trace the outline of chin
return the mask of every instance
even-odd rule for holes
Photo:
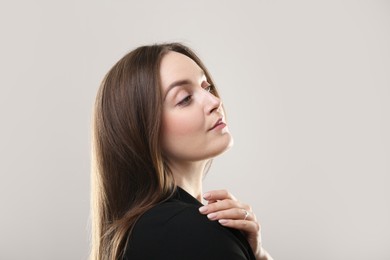
[[[211,158],[217,157],[217,156],[222,154],[229,150],[234,144],[234,142],[233,138],[229,133],[229,137],[227,138],[226,142],[225,142],[219,147],[220,148],[216,150],[214,155],[211,156]]]
[[[230,135],[229,141],[225,149],[222,153],[223,153],[229,150],[234,144],[234,140],[232,136]]]

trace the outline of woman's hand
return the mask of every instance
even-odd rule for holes
[[[211,220],[218,220],[221,225],[239,230],[243,232],[247,239],[255,255],[257,260],[272,260],[272,257],[262,248],[261,239],[261,227],[257,220],[257,219],[250,206],[240,202],[231,194],[225,190],[215,190],[207,192],[203,195],[204,199],[208,201],[208,204],[198,209],[203,214],[205,214]]]

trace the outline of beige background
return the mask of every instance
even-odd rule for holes
[[[108,1],[96,0],[60,1],[0,1],[0,25],[1,39],[0,58],[1,83],[0,106],[1,129],[0,142],[0,206],[0,259],[87,259],[89,243],[89,177],[90,113],[95,94],[102,77],[121,56],[138,45],[169,41],[181,41],[193,47],[205,61],[218,84],[226,106],[230,128],[235,138],[235,147],[216,160],[205,181],[205,189],[228,188],[240,199],[252,204],[263,226],[264,245],[276,259],[386,259],[390,259],[390,46],[390,1],[384,1],[174,1]]]

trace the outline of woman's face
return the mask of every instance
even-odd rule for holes
[[[162,128],[162,148],[170,161],[187,162],[198,161],[212,158],[221,153],[231,146],[232,142],[232,138],[226,125],[221,100],[210,92],[210,85],[207,80],[202,69],[190,58],[182,54],[171,51],[166,54],[162,59],[160,69],[160,74],[163,97]]]

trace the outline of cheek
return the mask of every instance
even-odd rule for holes
[[[201,115],[197,115],[196,113],[182,113],[169,112],[163,113],[162,124],[162,130],[163,136],[168,137],[177,137],[177,138],[194,134],[199,131],[202,131],[204,128],[204,122]]]

